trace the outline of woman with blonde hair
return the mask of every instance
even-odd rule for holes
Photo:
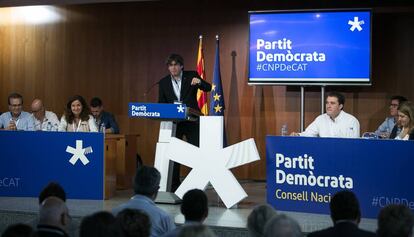
[[[414,140],[414,105],[410,102],[405,102],[401,104],[400,104],[398,108],[398,123],[401,127],[401,131],[395,138],[395,139],[400,140]]]

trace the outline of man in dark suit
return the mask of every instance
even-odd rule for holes
[[[376,236],[375,233],[363,230],[358,228],[358,225],[360,221],[361,215],[359,204],[358,200],[354,193],[350,191],[345,190],[337,193],[332,197],[330,204],[331,216],[334,226],[329,228],[314,232],[310,233],[307,237],[326,237],[330,236],[334,237],[347,237],[351,236],[356,237],[372,237]]]
[[[179,54],[172,54],[166,59],[166,64],[170,73],[159,81],[159,92],[158,103],[181,103],[197,111],[200,111],[197,100],[197,91],[200,89],[207,92],[211,90],[211,84],[201,79],[197,72],[193,71],[184,71],[184,60]],[[176,133],[176,137],[182,139],[185,135],[187,142],[199,147],[199,120],[195,121],[182,121],[177,123]],[[172,186],[172,193],[176,190],[180,184],[179,176],[180,166],[178,163],[174,163]]]

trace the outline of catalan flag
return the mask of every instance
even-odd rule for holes
[[[203,80],[205,78],[204,59],[202,44],[202,37],[200,34],[199,40],[199,44],[197,60],[197,72]],[[198,108],[199,106],[201,112],[205,115],[208,115],[208,108],[207,97],[207,93],[199,89],[197,92],[197,96]]]

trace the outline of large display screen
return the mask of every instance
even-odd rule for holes
[[[306,85],[371,85],[371,10],[312,10],[309,11],[249,12],[249,71],[248,84]]]

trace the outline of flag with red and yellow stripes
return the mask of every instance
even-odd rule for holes
[[[199,40],[199,44],[197,60],[197,72],[203,80],[205,78],[204,59],[202,44],[202,37],[200,34]],[[208,108],[207,97],[207,93],[199,89],[197,93],[197,100],[200,110],[204,115],[208,115]]]

